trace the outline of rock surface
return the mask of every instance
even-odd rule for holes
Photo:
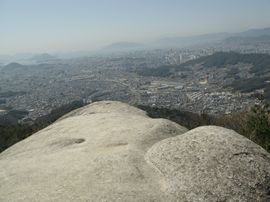
[[[0,201],[17,202],[35,202],[58,202],[113,201],[266,201],[270,183],[270,155],[260,147],[233,131],[218,127],[201,127],[187,132],[186,128],[165,119],[151,119],[143,111],[119,102],[104,101],[92,104],[69,113],[50,126],[11,147],[0,154]]]
[[[260,201],[267,201],[267,194],[270,190],[270,155],[260,147],[233,131],[224,128],[213,126],[204,126],[192,130],[182,135],[164,140],[152,146],[146,154],[146,158],[159,173],[162,180],[162,185],[163,192],[167,193],[172,202],[180,199],[183,201],[239,201],[243,202]]]

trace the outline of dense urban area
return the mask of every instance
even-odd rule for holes
[[[138,51],[108,56],[95,56],[83,58],[59,61],[45,64],[23,65],[16,63],[11,63],[1,68],[0,81],[0,99],[1,113],[3,114],[12,109],[27,112],[21,121],[29,122],[47,114],[53,109],[77,100],[82,100],[86,103],[90,103],[97,100],[116,100],[121,101],[135,105],[147,105],[194,112],[198,113],[219,114],[228,114],[232,112],[244,110],[253,105],[261,102],[260,97],[256,96],[259,93],[264,93],[260,88],[250,92],[243,92],[235,90],[229,86],[240,79],[249,79],[254,77],[254,74],[249,72],[253,64],[238,63],[233,65],[227,64],[219,68],[215,66],[206,68],[200,63],[190,65],[185,61],[195,60],[203,56],[210,55],[217,51],[210,49],[190,50],[188,49],[182,50],[172,49],[168,50]]]
[[[227,115],[248,111],[255,106],[263,106],[270,98],[270,37],[260,37],[253,40],[247,39],[241,39],[239,44],[239,39],[231,38],[225,40],[221,43],[215,43],[185,48],[172,47],[168,48],[140,49],[91,54],[83,57],[60,58],[47,54],[38,55],[26,61],[12,61],[0,63],[0,120],[2,125],[18,124],[24,126],[36,125],[34,131],[46,126],[72,109],[100,100],[116,100],[146,109],[155,117],[169,118],[173,115],[171,119],[177,122],[180,117],[174,116],[175,112],[193,113],[182,115],[189,117],[180,123],[190,128],[203,124],[211,124],[220,125],[234,129],[241,133],[241,127],[236,127],[231,124],[226,125],[224,120],[216,122],[211,121],[207,118],[199,116],[204,115],[218,118]],[[15,130],[14,126],[6,128],[4,133],[17,133],[29,135],[33,132],[33,128],[23,131]],[[10,145],[22,138],[13,139],[7,136],[5,141]],[[158,109],[166,109],[157,112]]]

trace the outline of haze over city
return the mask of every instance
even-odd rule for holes
[[[0,54],[33,53],[40,53],[47,52],[51,53],[90,50],[95,50],[116,42],[125,41],[150,44],[162,38],[171,37],[193,36],[202,34],[226,32],[233,33],[248,30],[254,28],[262,28],[270,26],[270,14],[269,10],[270,6],[270,1],[266,0],[255,1],[251,0],[205,0],[201,1],[195,0],[104,0],[78,0],[74,1],[70,0],[26,0],[22,1],[18,0],[0,0],[0,24],[1,28],[0,45]]]

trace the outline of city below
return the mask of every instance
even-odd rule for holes
[[[244,45],[235,47],[226,45],[220,46],[214,45],[189,48],[174,48],[146,50],[135,50],[103,55],[98,55],[69,59],[40,60],[34,64],[26,64],[12,63],[0,66],[0,114],[4,114],[11,110],[25,111],[25,115],[19,121],[23,123],[30,123],[39,117],[49,114],[52,110],[69,103],[80,100],[85,103],[89,103],[100,100],[117,100],[136,106],[140,105],[182,110],[201,114],[206,113],[216,116],[244,110],[262,102],[258,94],[264,94],[263,88],[245,92],[233,89],[232,84],[250,79],[256,78],[256,74],[252,73],[253,64],[241,62],[234,64],[225,64],[221,67],[212,66],[206,67],[199,59],[221,53],[237,53],[243,55],[255,53],[265,55],[270,52],[270,48],[264,42],[263,46]],[[269,72],[263,77],[268,78]],[[194,65],[189,61],[195,61]],[[265,83],[270,82],[265,79]]]

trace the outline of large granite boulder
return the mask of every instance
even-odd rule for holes
[[[167,194],[170,201],[239,201],[243,202],[260,201],[270,201],[270,155],[264,149],[242,136],[231,130],[214,126],[204,126],[192,130],[182,135],[161,141],[150,148],[146,155],[147,160],[159,173],[163,192]]]
[[[58,202],[113,201],[261,201],[266,200],[269,187],[270,167],[270,156],[265,150],[245,138],[230,130],[218,127],[201,127],[187,132],[186,128],[165,119],[151,119],[143,111],[119,102],[104,101],[92,104],[72,112],[63,117],[53,124],[28,138],[11,147],[0,154],[0,202],[30,202],[34,201],[43,202]]]

